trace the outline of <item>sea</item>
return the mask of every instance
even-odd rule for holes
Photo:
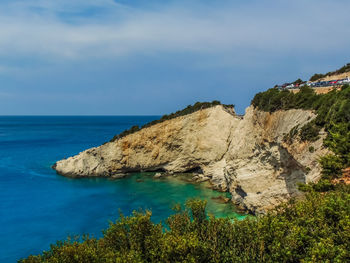
[[[236,212],[234,206],[227,204],[221,204],[214,200],[218,196],[229,197],[228,193],[220,193],[212,190],[205,184],[194,184],[180,178],[154,179],[154,173],[139,173],[131,174],[125,178],[116,180],[97,178],[72,179],[58,175],[51,167],[56,161],[76,154],[88,148],[98,146],[105,142],[110,140],[113,136],[134,125],[141,125],[159,118],[159,116],[0,116],[0,263],[14,262],[33,254],[38,254],[45,250],[49,250],[50,244],[54,244],[59,240],[64,240],[69,236],[89,234],[97,238],[102,236],[102,230],[107,228],[110,222],[115,222],[121,213],[128,216],[135,210],[152,210],[152,220],[157,223],[162,222],[173,212],[172,207],[176,204],[184,205],[189,198],[199,198],[208,201],[207,210],[218,217],[226,217],[241,219],[246,216]]]

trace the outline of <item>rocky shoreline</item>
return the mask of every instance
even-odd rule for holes
[[[57,162],[53,167],[59,174],[75,178],[84,177],[107,177],[115,179],[123,178],[127,173],[149,171],[158,173],[158,178],[164,174],[189,173],[196,173],[192,180],[197,182],[208,181],[215,190],[230,192],[232,197],[232,202],[242,209],[254,213],[264,213],[279,204],[301,194],[297,188],[298,183],[316,182],[320,177],[320,168],[317,159],[327,151],[322,146],[322,135],[318,141],[310,143],[297,140],[286,142],[283,138],[297,125],[302,126],[315,118],[315,114],[311,111],[297,109],[270,113],[260,111],[251,106],[247,108],[246,112],[243,118],[227,111],[223,106],[218,105],[148,127],[115,141],[85,151],[75,156]],[[313,147],[314,151],[310,152],[309,147]]]

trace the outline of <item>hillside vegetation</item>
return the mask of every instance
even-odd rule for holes
[[[176,213],[166,220],[166,225],[154,224],[151,220],[151,211],[135,212],[129,217],[122,216],[105,231],[100,239],[85,237],[81,241],[72,239],[52,245],[50,250],[38,256],[31,256],[19,262],[25,263],[44,262],[50,263],[57,262],[81,263],[98,262],[215,262],[219,263],[244,262],[349,262],[350,258],[350,188],[345,186],[340,186],[335,191],[331,191],[324,194],[312,191],[307,194],[305,200],[297,202],[292,201],[265,216],[257,218],[249,217],[241,221],[233,221],[227,218],[221,218],[207,217],[205,210],[206,202],[198,200],[188,200],[186,210],[176,206]]]
[[[136,132],[140,130],[165,121],[173,119],[177,117],[184,116],[195,112],[200,110],[220,105],[224,106],[225,108],[229,108],[233,109],[235,105],[229,105],[221,104],[221,102],[216,100],[215,100],[211,102],[197,102],[193,105],[189,105],[184,109],[178,111],[174,113],[172,113],[168,115],[163,115],[160,119],[152,121],[140,127],[136,125],[127,130],[126,130],[121,133],[114,136],[110,141],[111,142],[115,141],[124,137],[128,135]]]
[[[297,109],[314,110],[317,116],[314,120],[302,127],[296,127],[292,129],[290,133],[286,136],[285,140],[291,140],[298,136],[304,141],[314,141],[318,139],[319,131],[323,128],[327,132],[327,136],[323,144],[330,149],[334,154],[332,154],[322,157],[320,161],[323,168],[323,179],[331,179],[341,176],[342,169],[350,166],[350,85],[344,85],[339,91],[334,90],[326,94],[316,94],[312,88],[306,87],[302,87],[298,93],[293,93],[286,90],[270,89],[265,92],[258,93],[252,101],[252,105],[261,110],[269,112],[273,112],[279,110]]]
[[[346,65],[335,71],[326,73],[327,74],[318,74],[318,73],[313,75],[310,79],[310,81],[315,81],[322,78],[329,76],[331,76],[341,74],[346,72],[350,72],[350,63],[347,63]]]

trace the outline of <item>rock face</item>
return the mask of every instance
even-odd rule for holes
[[[326,153],[322,146],[322,137],[317,141],[311,144],[297,140],[287,143],[283,141],[284,136],[296,125],[302,126],[316,117],[311,111],[299,110],[280,111],[272,113],[261,112],[251,107],[247,108],[245,116],[240,118],[220,105],[154,125],[122,138],[114,142],[110,142],[98,147],[89,149],[75,156],[57,162],[54,167],[59,174],[72,177],[85,177],[102,176],[119,178],[130,172],[147,171],[163,171],[168,173],[187,172],[195,172],[200,174],[202,178],[208,178],[212,184],[214,188],[224,191],[229,191],[232,195],[232,201],[241,207],[255,213],[263,213],[290,198],[299,194],[297,187],[297,182],[316,182],[320,176],[320,167],[317,161],[318,157]],[[310,146],[314,148],[313,152],[308,151]]]

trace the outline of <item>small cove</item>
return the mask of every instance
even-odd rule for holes
[[[179,177],[167,177],[159,179],[154,178],[154,173],[136,173],[119,180],[112,180],[105,178],[70,179],[58,175],[50,167],[55,161],[75,154],[85,149],[99,145],[113,137],[117,133],[133,125],[141,125],[159,117],[156,116],[122,116],[100,117],[21,117],[0,117],[0,192],[0,249],[0,262],[13,262],[30,254],[36,254],[48,249],[49,245],[65,238],[69,235],[80,235],[88,233],[96,237],[100,237],[102,229],[108,228],[108,221],[115,221],[121,212],[126,215],[130,215],[134,209],[150,209],[153,214],[152,219],[156,222],[162,221],[173,213],[172,206],[177,203],[184,204],[188,198],[200,198],[208,201],[208,212],[221,217],[243,218],[245,216],[236,213],[233,205],[221,204],[212,198],[220,196],[226,197],[228,193],[222,193],[211,190],[205,183],[197,184],[187,182]]]

